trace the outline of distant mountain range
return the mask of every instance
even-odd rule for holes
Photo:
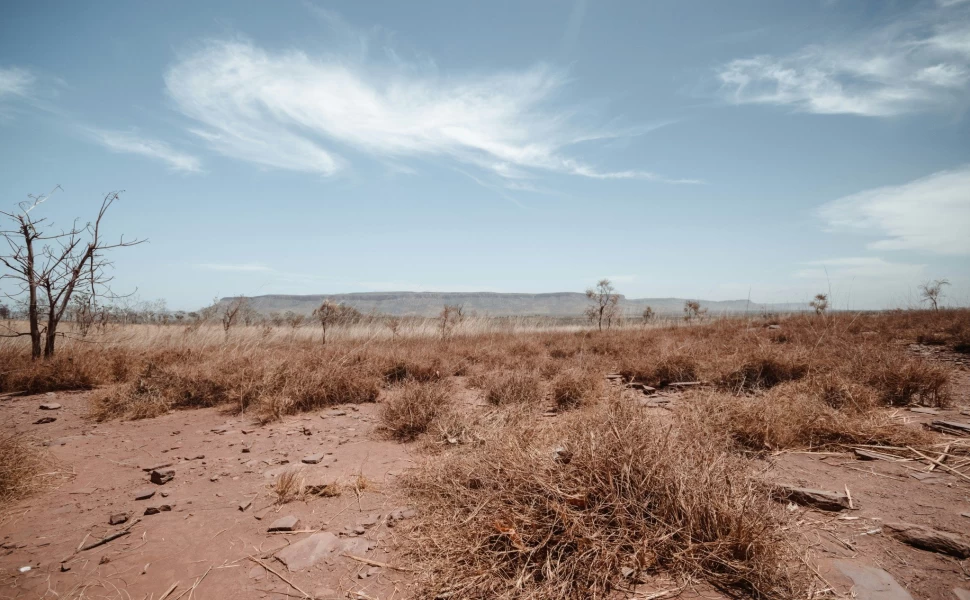
[[[463,305],[467,314],[483,316],[533,316],[572,317],[582,315],[589,302],[584,294],[573,292],[544,293],[540,294],[477,292],[368,292],[362,293],[319,295],[265,295],[248,298],[251,307],[262,314],[291,312],[308,315],[326,299],[352,306],[363,313],[376,313],[400,316],[436,316],[444,305]],[[711,314],[758,312],[765,310],[772,312],[791,312],[809,310],[807,303],[763,304],[742,300],[712,301],[700,300],[701,306],[708,309]],[[639,316],[648,305],[658,314],[682,314],[685,298],[652,298],[630,299],[621,295],[619,306],[625,316]],[[223,298],[221,302],[229,302],[233,298]]]

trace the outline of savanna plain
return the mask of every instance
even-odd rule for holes
[[[388,326],[369,320],[333,327],[323,343],[319,326],[174,324],[105,325],[85,336],[66,336],[53,357],[33,361],[23,337],[0,340],[0,598],[102,598],[166,600],[201,598],[513,599],[648,598],[967,598],[970,586],[970,310],[939,310],[773,315],[623,323],[604,329],[525,319],[414,319]]]

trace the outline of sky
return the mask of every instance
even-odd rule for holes
[[[114,252],[114,290],[145,300],[164,299],[172,309],[195,309],[220,296],[406,291],[579,292],[605,276],[627,297],[749,298],[754,302],[802,302],[827,291],[836,309],[903,308],[918,304],[918,284],[946,277],[946,305],[970,305],[970,1],[627,1],[351,2],[238,0],[54,2],[6,1],[0,26],[0,209],[12,210],[30,194],[54,193],[37,211],[57,227],[92,218],[106,192],[125,190],[104,221],[109,235],[148,239],[148,243]]]

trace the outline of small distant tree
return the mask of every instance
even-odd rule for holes
[[[445,339],[451,335],[456,326],[460,324],[464,319],[464,306],[460,304],[458,305],[445,305],[439,315],[439,326],[442,338]]]
[[[305,319],[304,315],[295,313],[289,310],[283,313],[283,317],[284,321],[293,329],[299,328],[303,323]]]
[[[31,359],[54,357],[59,323],[68,310],[75,292],[84,289],[94,303],[98,297],[112,296],[109,284],[112,278],[106,274],[112,264],[104,257],[108,250],[136,245],[144,240],[125,241],[123,237],[116,243],[109,243],[102,238],[101,226],[105,215],[122,192],[112,192],[105,195],[95,219],[82,227],[75,221],[69,229],[53,233],[43,231],[50,226],[46,218],[34,218],[32,212],[51,197],[58,187],[45,196],[29,196],[29,200],[19,204],[18,209],[10,212],[0,211],[0,215],[8,220],[11,225],[0,229],[0,236],[7,242],[8,250],[0,255],[0,264],[9,271],[0,275],[0,280],[12,280],[17,289],[7,294],[10,299],[22,299],[26,300],[29,332],[11,332],[4,337],[31,336]]]
[[[321,325],[322,329],[322,343],[326,344],[327,329],[333,325],[338,320],[340,311],[340,305],[327,298],[319,307],[313,311],[313,316],[317,318]]]
[[[647,306],[642,313],[642,318],[644,323],[648,323],[652,321],[655,317],[655,313],[651,306]]]
[[[585,314],[590,321],[597,323],[598,329],[602,330],[605,321],[608,329],[618,312],[619,294],[614,293],[615,289],[612,284],[608,279],[601,279],[594,288],[590,288],[586,290],[586,296],[593,304],[586,309]]]
[[[11,320],[11,310],[6,304],[0,303],[0,319],[5,320]]]
[[[943,297],[943,287],[950,285],[950,282],[944,278],[920,284],[919,289],[923,302],[928,302],[933,310],[939,310],[939,302]]]
[[[73,298],[70,311],[71,313],[71,318],[82,337],[86,337],[94,324],[99,311],[94,305],[90,296],[85,293],[79,293]]]
[[[815,295],[814,299],[808,303],[814,309],[816,314],[820,316],[823,315],[829,306],[828,294],[820,293]]]
[[[702,308],[699,301],[695,300],[686,300],[683,307],[684,315],[684,320],[689,323],[696,319],[699,319],[707,310]]]
[[[231,328],[237,323],[248,307],[248,298],[241,296],[232,299],[223,307],[222,314],[222,323],[227,341],[228,340]]]

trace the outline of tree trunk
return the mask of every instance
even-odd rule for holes
[[[27,256],[26,275],[29,293],[28,317],[30,329],[31,345],[31,354],[32,360],[40,359],[41,355],[41,334],[38,321],[39,320],[37,304],[37,283],[34,277],[34,255],[30,231],[25,224],[23,230],[27,252]]]

